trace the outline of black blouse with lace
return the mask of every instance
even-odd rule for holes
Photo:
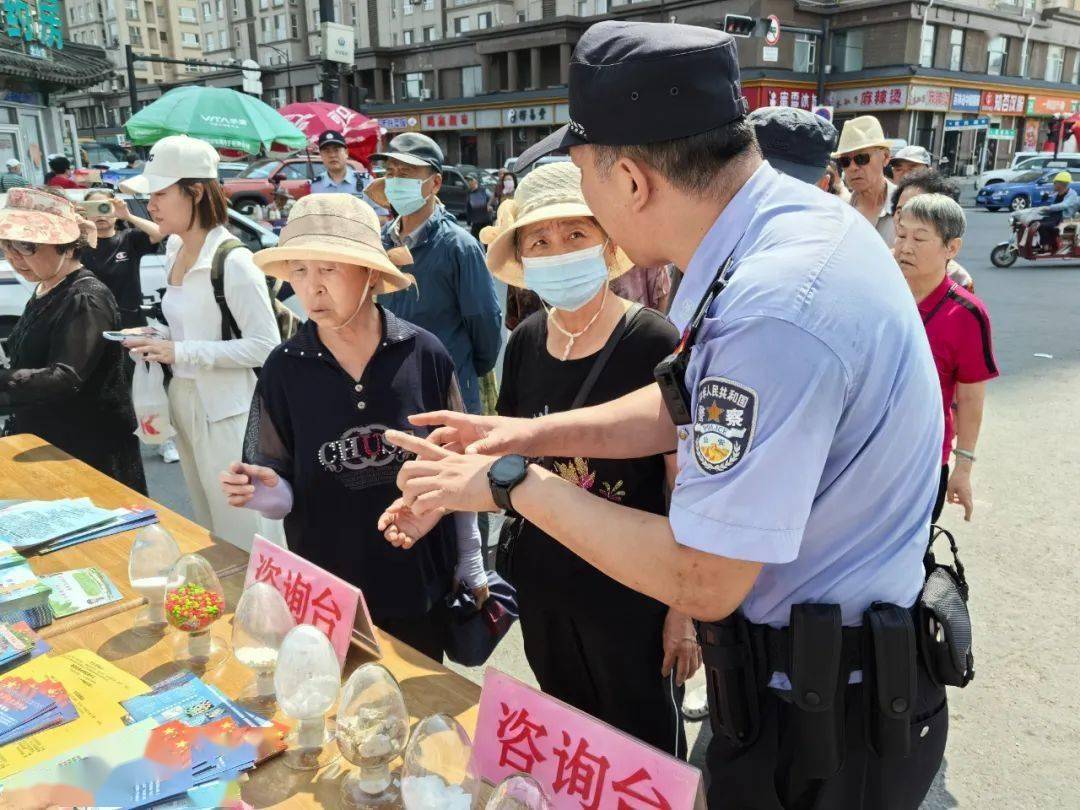
[[[137,438],[133,433],[136,425],[129,384],[123,370],[124,350],[119,343],[106,340],[101,332],[120,328],[120,315],[114,299],[106,286],[86,269],[80,267],[43,296],[31,298],[11,334],[7,346],[11,369],[0,369],[0,413],[11,414],[4,427],[4,434],[33,433],[142,494],[147,492]]]

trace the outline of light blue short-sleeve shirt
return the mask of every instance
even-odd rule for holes
[[[910,607],[921,589],[930,515],[939,484],[943,421],[937,375],[915,303],[899,269],[877,232],[854,209],[815,187],[779,174],[765,163],[724,210],[695,253],[671,309],[672,322],[683,329],[724,261],[734,251],[730,283],[711,306],[694,345],[686,376],[693,407],[693,423],[679,428],[679,470],[669,518],[678,543],[709,553],[765,564],[740,610],[751,622],[787,626],[791,605],[806,602],[840,604],[845,625],[858,625],[866,608],[877,600]]]
[[[368,174],[361,176],[358,190],[358,173],[351,167],[347,167],[342,183],[336,183],[327,172],[320,173],[310,184],[310,193],[346,193],[361,198],[373,208],[379,216],[389,216],[389,211],[375,202],[366,195],[365,191],[374,179]]]

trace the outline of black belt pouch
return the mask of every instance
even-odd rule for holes
[[[756,741],[760,732],[760,700],[758,675],[756,671],[754,650],[750,638],[750,626],[740,615],[713,623],[696,623],[706,677],[711,726],[714,734],[723,736],[736,748],[748,747]]]
[[[864,687],[868,705],[867,717],[869,746],[882,758],[905,757],[910,753],[910,725],[916,694],[916,637],[910,610],[889,603],[874,603],[864,614],[865,636],[868,648],[863,656]]]
[[[842,654],[842,619],[840,605],[806,603],[792,606],[790,616],[790,665],[788,675],[791,685],[791,700],[797,710],[791,712],[790,729],[796,739],[800,758],[809,778],[824,779],[837,773],[843,764],[845,714],[844,703],[847,673],[841,672]]]

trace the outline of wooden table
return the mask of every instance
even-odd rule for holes
[[[23,434],[0,439],[0,499],[48,499],[90,497],[95,505],[105,508],[148,506],[157,512],[162,526],[173,535],[182,553],[198,553],[206,558],[221,576],[246,567],[248,556],[246,552],[222,539],[213,537],[207,530],[110,478],[35,436]],[[127,610],[136,599],[141,605],[141,597],[128,583],[128,559],[136,531],[128,531],[43,555],[27,554],[32,568],[38,576],[95,565],[102,570],[123,594],[124,600],[98,610]],[[95,618],[99,611],[90,611],[58,620],[41,632],[48,637]]]
[[[206,530],[59,451],[37,437],[22,435],[0,439],[0,498],[91,497],[96,505],[105,507],[149,503],[186,553],[193,550],[207,557],[218,571],[226,597],[227,613],[216,625],[214,632],[227,641],[231,635],[232,614],[242,590],[248,554],[212,536]],[[176,672],[170,638],[146,638],[133,632],[137,611],[145,603],[127,585],[127,555],[135,532],[128,532],[45,555],[28,557],[32,568],[39,574],[93,565],[103,569],[125,594],[125,600],[62,619],[42,631],[57,654],[87,648],[150,684]],[[475,727],[480,687],[381,631],[382,663],[394,674],[401,686],[412,721],[439,712],[454,716],[471,735]],[[242,787],[243,799],[255,807],[336,807],[340,805],[340,782],[350,765],[341,759],[316,773],[290,771],[278,757],[253,770]],[[253,676],[230,657],[223,665],[201,677],[236,698]],[[354,645],[345,663],[343,681],[360,664],[373,659]]]

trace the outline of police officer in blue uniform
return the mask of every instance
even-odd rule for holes
[[[640,266],[672,262],[686,271],[670,315],[685,337],[676,352],[656,368],[656,384],[604,405],[527,420],[434,413],[415,417],[416,425],[442,425],[426,441],[395,432],[386,438],[418,454],[398,475],[404,499],[414,511],[506,509],[515,512],[621,583],[695,617],[707,671],[713,737],[708,751],[709,803],[712,808],[918,808],[940,766],[947,736],[947,704],[941,680],[928,670],[918,612],[931,509],[936,495],[943,426],[935,370],[916,310],[905,297],[903,277],[873,227],[834,197],[772,168],[760,155],[741,92],[734,40],[717,30],[681,25],[605,21],[592,26],[580,40],[570,65],[570,124],[521,156],[525,165],[547,151],[566,150],[582,171],[584,196],[607,233]],[[668,517],[646,515],[593,496],[528,460],[539,456],[634,457],[677,451],[679,470]]]
[[[349,165],[347,145],[343,133],[327,129],[318,138],[319,152],[325,171],[321,173],[311,182],[310,193],[346,193],[360,198],[369,203],[381,218],[386,218],[389,214],[388,210],[374,203],[365,193],[373,179],[368,172],[358,172]]]

